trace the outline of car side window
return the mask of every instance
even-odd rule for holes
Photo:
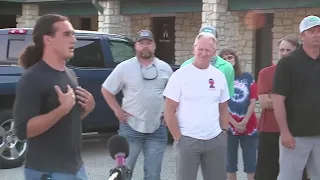
[[[74,56],[68,61],[68,65],[74,66],[77,67],[98,68],[104,68],[105,64],[103,54],[101,50],[100,40],[98,39],[89,40],[85,39],[78,39],[76,43],[75,44]]]
[[[13,34],[15,35],[0,35],[0,61],[10,64],[16,64],[20,56],[27,46],[30,45],[34,44],[32,40],[32,36],[30,35],[19,35]]]
[[[110,49],[113,57],[113,62],[117,64],[129,59],[135,56],[135,52],[134,45],[129,43],[125,41],[117,40],[109,40]]]

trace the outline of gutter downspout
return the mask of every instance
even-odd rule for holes
[[[95,8],[102,14],[103,14],[104,8],[99,4],[98,0],[92,0],[92,3]]]

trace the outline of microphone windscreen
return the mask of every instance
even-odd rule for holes
[[[119,153],[121,153],[125,154],[125,158],[127,158],[129,154],[129,144],[127,140],[124,136],[117,135],[113,135],[108,141],[108,146],[111,157],[114,159],[116,158],[115,155]]]

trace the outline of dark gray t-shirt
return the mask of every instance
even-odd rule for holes
[[[82,130],[81,123],[80,114],[82,110],[80,105],[76,103],[72,110],[52,127],[44,133],[32,138],[27,139],[27,150],[25,167],[34,169],[40,171],[51,172],[75,173],[83,164],[81,157],[81,134]],[[77,78],[74,72],[68,68],[64,71],[58,71],[52,68],[43,61],[39,61],[39,62],[27,69],[21,77],[17,86],[13,114],[15,122],[15,129],[17,136],[21,139],[26,139],[27,122],[32,118],[39,115],[47,113],[55,109],[60,105],[57,94],[54,88],[57,84],[65,94],[66,93],[68,83],[74,90],[78,85]]]

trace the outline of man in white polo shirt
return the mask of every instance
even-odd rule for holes
[[[193,50],[195,57],[195,61],[182,68],[177,70],[170,78],[163,94],[166,98],[165,109],[164,113],[166,123],[174,139],[177,152],[176,166],[177,172],[177,180],[194,180],[196,179],[199,166],[201,165],[202,174],[204,180],[226,180],[226,156],[227,136],[226,132],[228,127],[229,114],[228,109],[229,92],[227,82],[223,73],[216,68],[210,65],[210,61],[216,53],[217,41],[214,35],[210,33],[202,32],[196,38]]]

